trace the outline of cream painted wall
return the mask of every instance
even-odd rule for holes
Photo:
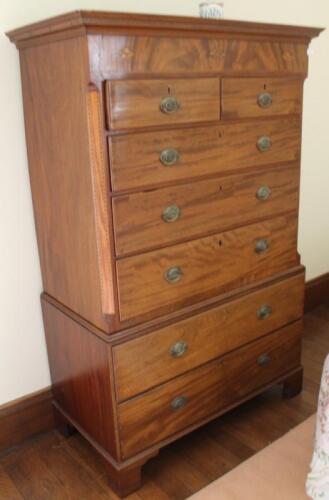
[[[17,50],[3,34],[7,30],[48,17],[76,9],[94,9],[184,15],[198,15],[198,0],[122,0],[118,1],[92,0],[12,0],[0,0],[0,54],[1,66],[0,89],[0,195],[1,205],[0,215],[1,225],[0,294],[1,329],[0,334],[0,404],[45,387],[50,384],[39,300],[41,283],[29,185],[25,145],[18,59]],[[329,78],[329,30],[312,44],[312,54],[310,60],[310,77],[305,87],[305,103],[303,135],[301,213],[299,249],[307,269],[308,279],[329,271],[329,132],[328,127],[329,107],[328,100]],[[225,0],[225,17],[233,19],[319,26],[329,25],[329,0],[277,0],[269,2],[262,0]]]

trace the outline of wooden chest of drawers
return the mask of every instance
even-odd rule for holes
[[[141,466],[163,446],[276,383],[282,383],[285,397],[297,394],[302,386],[300,343],[304,290],[304,271],[297,252],[297,243],[303,82],[307,74],[307,46],[319,29],[185,18],[89,12],[75,12],[8,33],[19,47],[30,174],[44,289],[42,301],[57,424],[64,432],[76,427],[106,460],[111,484],[122,496],[139,487]]]

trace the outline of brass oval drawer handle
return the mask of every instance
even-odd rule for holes
[[[265,354],[260,355],[257,360],[257,364],[260,366],[266,366],[270,363],[271,359],[271,358],[270,354],[266,353],[263,353]]]
[[[255,249],[256,253],[260,254],[264,253],[268,250],[270,245],[269,244],[268,240],[264,239],[260,239],[256,244]]]
[[[185,396],[177,396],[171,403],[171,408],[176,411],[186,406],[188,400],[187,399]]]
[[[271,195],[271,190],[268,186],[264,185],[265,186],[262,186],[257,190],[256,195],[257,199],[263,201],[269,199]]]
[[[264,304],[259,308],[257,312],[257,316],[260,320],[264,320],[268,318],[272,313],[272,307],[266,304]]]
[[[272,143],[270,137],[266,136],[261,136],[257,141],[257,147],[259,151],[264,152],[269,151],[272,145]]]
[[[263,92],[258,95],[257,101],[258,105],[262,108],[268,108],[272,105],[273,101],[272,95],[271,94],[267,92]]]
[[[179,219],[181,212],[178,206],[176,205],[170,205],[165,208],[162,214],[162,218],[164,222],[169,223],[177,221]]]
[[[175,149],[171,148],[167,148],[167,149],[162,150],[160,154],[160,160],[163,165],[168,166],[172,166],[176,164],[179,160],[180,156],[179,152]]]
[[[166,114],[172,114],[176,112],[180,109],[180,103],[176,97],[174,97],[168,96],[170,97],[163,98],[160,103],[160,111]]]
[[[178,282],[183,277],[183,273],[180,267],[171,267],[173,268],[169,268],[165,273],[165,278],[168,282],[172,284]]]
[[[170,353],[172,357],[177,358],[182,356],[187,352],[188,348],[188,344],[184,341],[179,341],[172,345],[172,346],[170,349]]]

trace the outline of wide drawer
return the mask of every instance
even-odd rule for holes
[[[119,431],[123,458],[129,457],[161,441],[191,425],[202,421],[238,402],[244,397],[278,378],[296,367],[300,365],[301,337],[301,321],[293,324],[203,366],[162,385],[142,395],[120,404],[118,408]]]
[[[241,171],[253,167],[266,164],[299,160],[300,156],[301,130],[300,119],[295,117],[263,121],[250,121],[242,123],[228,123],[220,125],[172,130],[147,132],[109,137],[109,145],[111,165],[111,183],[114,191],[150,186],[211,175],[226,173],[236,170]],[[271,146],[267,151],[261,151],[257,146],[257,141],[263,136],[271,138]]]
[[[298,257],[296,248],[297,226],[297,215],[291,214],[218,234],[135,256],[117,260],[117,272],[120,314],[122,321],[149,313],[154,316],[160,312],[167,312],[192,303],[211,295],[223,293],[284,271],[298,264]]]
[[[222,81],[222,119],[262,116],[293,114],[300,114],[302,109],[302,104],[303,80],[299,79],[257,78],[224,78]]]
[[[125,129],[139,127],[170,125],[181,123],[197,122],[219,120],[220,116],[220,82],[218,78],[203,78],[201,79],[172,79],[150,80],[116,80],[107,82],[108,112],[108,121],[111,129]]]
[[[117,395],[118,401],[123,401],[188,371],[254,340],[301,318],[303,314],[304,292],[304,273],[297,276],[284,280],[242,297],[165,327],[161,329],[118,345],[113,348]]]
[[[176,243],[181,240],[195,238],[202,235],[225,230],[239,225],[251,223],[263,217],[275,216],[281,213],[298,210],[299,190],[299,168],[278,167],[262,172],[212,179],[155,190],[125,195],[113,198],[113,216],[116,253],[118,256],[140,252],[160,246]]]

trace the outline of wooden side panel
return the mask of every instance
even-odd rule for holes
[[[119,402],[149,389],[243,345],[302,317],[303,313],[304,291],[304,273],[300,275],[269,286],[223,305],[193,316],[146,335],[128,341],[113,348],[115,364],[116,384]],[[171,349],[179,342],[185,342],[187,351],[178,357],[173,356]],[[262,319],[258,316],[259,309],[265,305],[270,306],[272,311],[269,317]],[[144,361],[147,352],[147,363]]]
[[[281,375],[300,365],[301,349],[301,322],[297,322],[270,335],[189,373],[164,384],[138,397],[132,399],[119,405],[118,414],[123,457],[128,457],[141,450],[164,439],[172,434],[217,412],[242,398],[257,388],[270,382]],[[176,398],[184,397],[185,405],[175,410],[172,406]],[[262,365],[260,361],[261,355],[267,358],[266,364]]]
[[[125,320],[152,312],[153,315],[174,310],[185,305],[189,305],[209,296],[229,291],[287,270],[299,264],[296,250],[297,230],[297,218],[294,214],[276,218],[260,223],[247,226],[193,241],[119,260],[117,266],[121,320]],[[169,284],[164,274],[173,267],[179,267],[182,275],[178,281]],[[256,253],[255,246],[260,239],[268,239],[269,249],[263,254]]]
[[[146,126],[173,125],[180,123],[211,121],[220,120],[220,82],[218,78],[187,79],[168,79],[157,80],[132,80],[107,82],[108,107],[108,119],[111,129],[123,129]],[[160,106],[162,100],[167,98],[175,99],[179,108],[175,111],[169,113],[161,111]]]
[[[87,44],[85,38],[81,37],[27,49],[21,51],[21,63],[26,130],[30,173],[40,258],[45,291],[62,303],[100,328],[107,330],[108,324],[102,313],[101,292],[98,265],[91,171],[90,166],[87,113],[87,89],[89,81]]]
[[[89,88],[87,100],[89,143],[92,185],[95,221],[97,250],[98,252],[99,276],[101,291],[102,310],[104,315],[113,315],[115,311],[114,284],[114,276],[111,258],[110,227],[109,177],[108,166],[104,157],[104,149],[103,138],[104,126],[101,114],[101,106],[100,95],[97,88]]]
[[[114,136],[109,138],[111,162],[112,189],[117,190],[125,190],[147,186],[151,186],[207,176],[224,174],[234,171],[243,171],[259,166],[280,162],[299,161],[301,136],[300,119],[295,117],[289,117],[288,119],[260,121],[250,121],[243,123],[226,123],[222,125],[171,130]],[[179,155],[179,160],[172,166],[165,166],[160,160],[160,152],[169,148],[175,149]],[[271,138],[272,146],[267,152],[260,152],[256,145],[257,141],[260,136],[267,136]]]
[[[241,225],[249,224],[265,217],[273,217],[285,212],[298,211],[299,191],[299,168],[278,167],[271,170],[240,176],[234,176],[197,182],[150,191],[121,196],[113,198],[113,212],[116,248],[116,255],[121,255],[143,251],[165,245],[173,244],[185,239],[191,239],[214,232],[223,231]],[[257,193],[260,188],[267,186],[270,190],[269,199],[263,200],[257,198]],[[175,207],[177,219],[168,223],[164,218],[170,207]]]
[[[225,119],[229,118],[262,117],[291,114],[300,114],[302,110],[303,80],[293,79],[270,79],[266,78],[253,79],[249,78],[227,79],[222,79],[222,118]],[[263,93],[270,94],[272,102],[268,107],[261,107],[258,103],[258,98]]]
[[[194,36],[182,37],[178,35],[174,37],[162,36],[115,36],[89,35],[89,51],[96,58],[92,76],[97,80],[108,78],[121,77],[128,74],[167,74],[172,75],[179,74],[211,72],[229,74],[245,74],[254,75],[263,73],[281,75],[306,75],[308,66],[307,53],[307,43],[297,43],[280,41],[258,40],[246,40],[223,36],[219,37],[202,37]]]
[[[43,298],[42,304],[50,369],[55,400],[66,413],[73,419],[97,442],[111,454],[113,458],[118,458],[114,411],[111,390],[110,367],[108,353],[108,344],[92,334],[82,326],[47,302]]]

